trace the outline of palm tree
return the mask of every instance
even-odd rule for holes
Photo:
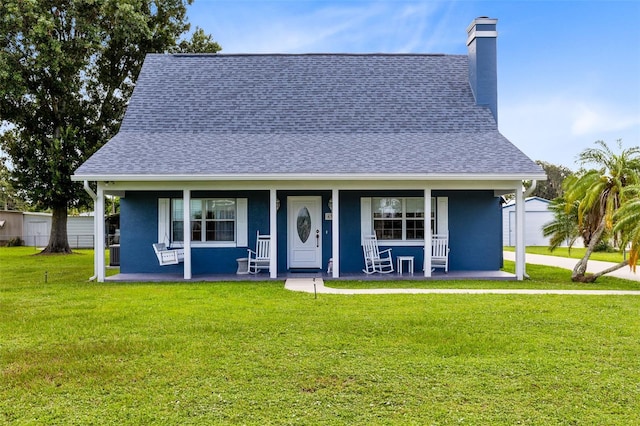
[[[551,236],[549,249],[552,251],[564,243],[567,243],[569,252],[576,241],[581,235],[578,225],[578,202],[568,207],[563,196],[552,200],[549,209],[554,213],[554,219],[543,226],[543,235],[547,237]]]
[[[602,275],[625,266],[627,262],[623,262],[615,267],[592,275],[586,275],[587,263],[592,252],[602,237],[604,232],[613,228],[614,214],[620,207],[622,202],[621,195],[623,188],[640,183],[640,147],[634,147],[623,150],[621,140],[617,140],[618,146],[621,150],[620,154],[614,153],[604,141],[596,141],[597,148],[590,148],[583,151],[579,156],[578,162],[581,166],[592,165],[598,168],[583,170],[565,180],[565,194],[566,208],[570,210],[575,202],[577,204],[578,224],[587,248],[585,255],[575,266],[572,273],[572,281],[587,282],[592,282]]]
[[[636,271],[636,266],[640,253],[640,185],[632,185],[623,189],[623,204],[614,215],[615,225],[613,231],[621,235],[621,245],[625,247],[630,244],[631,245],[628,262],[634,272]]]

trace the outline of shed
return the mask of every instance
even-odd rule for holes
[[[553,212],[549,210],[550,201],[539,197],[530,197],[525,200],[525,246],[549,246],[549,237],[544,237],[542,230],[545,224],[551,222],[554,218]],[[516,240],[516,222],[515,201],[511,200],[503,206],[502,212],[503,222],[503,246],[515,246]]]

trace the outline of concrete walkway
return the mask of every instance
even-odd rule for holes
[[[507,294],[546,295],[550,294],[563,295],[629,295],[640,296],[640,291],[602,290],[565,290],[543,289],[431,289],[350,289],[340,289],[325,287],[324,282],[321,278],[288,278],[285,283],[285,288],[292,291],[322,294],[341,294],[345,295],[368,294]]]
[[[288,278],[285,283],[285,288],[292,291],[323,294],[343,294],[347,295],[364,294],[520,294],[539,295],[546,294],[569,295],[629,295],[640,296],[640,291],[608,290],[565,290],[543,289],[412,289],[340,289],[325,287],[322,278]],[[526,263],[553,266],[572,270],[578,260],[554,256],[526,254]],[[640,282],[640,270],[638,274],[631,271],[629,267],[625,267],[606,275]],[[587,272],[597,272],[615,265],[615,263],[598,261],[589,261]],[[504,251],[504,260],[515,260],[515,253]]]
[[[543,255],[530,254],[526,253],[526,263],[559,267],[564,269],[573,270],[578,261],[577,259],[566,258],[562,257]],[[606,276],[612,276],[634,281],[640,281],[640,270],[635,274],[627,265],[619,270],[606,274]],[[615,265],[613,262],[608,262],[589,260],[587,267],[587,272],[595,273],[603,270]],[[503,252],[505,260],[515,261],[515,253],[508,251]]]

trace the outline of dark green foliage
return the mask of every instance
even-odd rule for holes
[[[27,204],[18,191],[14,188],[14,184],[12,180],[6,159],[0,156],[0,210],[19,210],[23,211],[27,210]]]
[[[543,168],[547,176],[547,181],[538,181],[536,187],[531,195],[543,198],[548,200],[552,200],[563,195],[563,188],[562,186],[565,179],[573,174],[571,170],[561,165],[557,165],[541,161],[537,161],[535,162]]]
[[[18,247],[23,245],[23,242],[21,238],[20,237],[16,237],[7,241],[7,247]]]
[[[594,250],[594,252],[610,252],[615,251],[614,247],[610,244],[608,240],[604,239],[602,239],[595,245]]]
[[[80,183],[70,181],[76,168],[117,132],[129,98],[146,54],[152,52],[163,52],[175,49],[180,36],[190,29],[186,19],[186,7],[193,0],[98,0],[89,2],[68,0],[36,1],[4,0],[0,5],[0,122],[4,129],[0,135],[0,146],[11,158],[16,188],[28,195],[28,199],[41,208],[51,208],[55,218],[66,218],[66,208],[86,204],[89,200]],[[193,36],[194,48],[220,50],[219,46],[200,30]],[[69,252],[65,231],[55,236],[65,240],[50,241],[48,251]],[[179,50],[188,51],[192,42],[181,42]],[[63,230],[54,223],[51,228]]]

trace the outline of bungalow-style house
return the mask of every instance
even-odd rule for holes
[[[248,248],[255,248],[258,233],[270,235],[269,278],[295,271],[325,271],[331,259],[330,278],[359,273],[365,268],[361,236],[376,233],[381,248],[392,248],[392,256],[414,256],[416,273],[431,277],[431,234],[448,235],[450,271],[495,271],[502,267],[502,234],[501,195],[515,192],[519,208],[523,203],[523,180],[546,179],[543,170],[499,133],[497,124],[496,19],[478,18],[468,27],[468,55],[420,54],[148,54],[118,134],[75,171],[74,180],[96,184],[96,218],[103,216],[105,194],[121,195],[120,273],[125,274],[180,273],[186,280],[202,275],[236,273],[236,259],[246,257]],[[155,243],[184,248],[184,262],[161,267],[151,245]],[[524,268],[523,221],[519,222],[516,277],[522,280]],[[97,281],[105,280],[104,247],[96,245],[96,269]]]

